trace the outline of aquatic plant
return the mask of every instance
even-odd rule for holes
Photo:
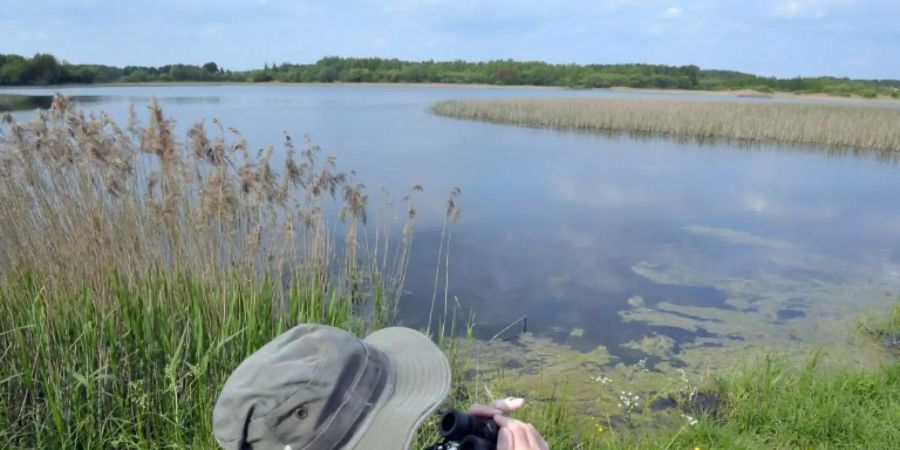
[[[541,127],[577,130],[663,135],[701,140],[726,139],[749,142],[818,146],[834,151],[852,150],[886,152],[892,154],[900,153],[900,109],[829,104],[677,100],[661,99],[578,98],[574,99],[477,99],[440,102],[431,109],[436,114],[458,118]]]

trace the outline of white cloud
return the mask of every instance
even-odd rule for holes
[[[600,184],[593,182],[580,182],[567,177],[552,181],[550,187],[562,200],[592,207],[626,207],[651,204],[656,202],[657,198],[652,197],[648,192],[635,188],[604,183]]]
[[[669,8],[664,12],[662,17],[666,19],[676,19],[680,18],[683,14],[683,9],[676,6],[674,6]]]
[[[440,0],[390,0],[383,3],[381,9],[383,13],[390,13],[401,12],[408,13],[420,9],[425,8],[425,9],[439,6],[443,6],[447,4],[447,2]],[[381,2],[375,1],[376,4]]]
[[[820,18],[829,15],[834,9],[849,6],[854,6],[858,0],[777,0],[774,6],[775,14],[781,17],[792,18]]]

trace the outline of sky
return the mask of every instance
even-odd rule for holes
[[[213,61],[230,70],[256,69],[266,63],[311,63],[324,56],[393,57],[410,60],[483,60],[496,59],[539,60],[557,63],[618,63],[695,64],[703,68],[726,69],[780,77],[828,75],[858,78],[900,78],[900,0],[383,0],[0,0],[0,52],[28,55],[47,51],[69,62],[157,66],[172,63],[200,64]]]

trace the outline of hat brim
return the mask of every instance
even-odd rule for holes
[[[428,337],[414,330],[400,327],[391,327],[379,330],[366,337],[362,342],[383,352],[390,360],[394,369],[395,382],[393,392],[379,399],[368,424],[354,440],[353,450],[409,449],[420,425],[447,399],[451,381],[451,373],[448,361],[442,352]]]

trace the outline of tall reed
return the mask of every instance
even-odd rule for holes
[[[434,113],[452,117],[541,127],[612,132],[654,133],[686,138],[707,139],[734,139],[740,141],[821,146],[834,150],[848,149],[877,151],[893,154],[900,153],[900,109],[841,105],[642,99],[581,98],[577,99],[478,99],[441,102],[433,107]]]
[[[391,240],[388,223],[368,224],[368,192],[308,140],[301,151],[287,135],[278,154],[273,146],[253,152],[238,131],[214,121],[212,134],[202,122],[190,127],[183,142],[176,137],[175,125],[154,102],[149,106],[149,122],[142,126],[133,110],[128,124],[122,127],[104,114],[85,114],[57,95],[51,109],[22,124],[5,114],[0,131],[0,363],[0,448],[214,448],[210,430],[211,408],[223,380],[243,358],[288,327],[305,322],[327,323],[361,334],[392,323],[409,259],[415,214],[412,196],[404,197],[400,236]]]

